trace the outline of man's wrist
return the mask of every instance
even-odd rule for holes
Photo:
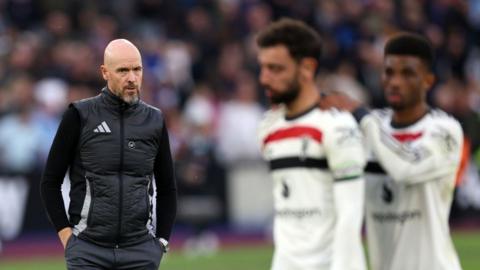
[[[163,252],[166,253],[169,251],[169,244],[168,240],[167,240],[163,238],[158,238],[159,243],[163,246]]]

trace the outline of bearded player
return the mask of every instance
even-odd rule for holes
[[[260,66],[260,82],[272,104],[272,108],[266,115],[259,129],[259,133],[264,158],[269,162],[273,186],[275,216],[274,221],[274,241],[275,249],[271,270],[342,270],[365,269],[365,264],[360,233],[363,214],[364,192],[363,169],[365,161],[360,132],[354,118],[348,112],[341,112],[335,109],[324,111],[317,107],[320,95],[315,83],[315,76],[321,53],[321,43],[318,34],[304,23],[289,19],[283,19],[270,25],[259,34],[257,41],[259,48],[258,59]]]

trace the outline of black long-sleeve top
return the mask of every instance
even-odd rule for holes
[[[42,179],[41,184],[41,196],[50,220],[56,228],[57,232],[67,227],[71,227],[64,206],[61,190],[61,186],[67,171],[74,158],[81,131],[81,122],[79,112],[71,105],[64,114],[51,147]],[[157,219],[156,228],[156,237],[169,239],[175,218],[176,214],[176,185],[167,129],[164,123],[160,143],[160,147],[157,154],[154,165],[154,169],[155,183],[157,188],[156,205],[157,205],[156,212]]]

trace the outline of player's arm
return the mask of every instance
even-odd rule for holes
[[[332,172],[335,183],[333,184],[334,206],[336,214],[336,222],[334,232],[333,253],[331,270],[338,270],[366,269],[361,238],[361,228],[363,219],[364,201],[364,187],[363,170],[366,160],[360,131],[351,114],[341,113],[332,122],[331,128],[325,131],[324,141],[329,167]]]
[[[388,133],[383,130],[378,117],[373,114],[368,114],[361,118],[360,126],[367,140],[369,145],[385,171],[391,177],[396,181],[404,181],[410,183],[415,183],[433,180],[439,177],[451,174],[455,174],[461,158],[461,148],[463,141],[462,129],[458,123],[452,120],[444,123],[440,123],[425,131],[418,144],[413,145],[400,143]]]
[[[66,173],[75,155],[75,151],[79,138],[81,122],[79,112],[71,105],[64,114],[51,147],[41,182],[41,197],[50,220],[56,229],[64,247],[68,239],[71,235],[71,227],[65,211],[61,188]]]
[[[164,121],[161,136],[159,143],[160,146],[155,161],[154,168],[155,182],[157,191],[156,204],[157,205],[156,212],[157,219],[156,228],[156,237],[160,239],[165,247],[168,243],[175,219],[177,208],[177,191],[174,171],[174,167],[172,159],[168,134],[166,126]]]
[[[336,223],[335,225],[332,264],[331,270],[342,270],[365,269],[365,263],[361,238],[361,230],[363,218],[364,202],[364,182],[363,177],[359,176],[358,178],[343,181],[339,181],[334,184],[334,199],[336,215]]]

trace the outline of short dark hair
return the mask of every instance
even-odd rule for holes
[[[420,35],[412,33],[403,32],[394,36],[388,40],[385,46],[384,53],[385,56],[390,55],[403,55],[414,56],[419,58],[424,61],[426,65],[429,69],[433,69],[434,56],[434,52],[433,48],[431,44],[427,39]]]
[[[273,23],[272,23],[266,28],[258,34],[257,40],[257,45],[261,48],[271,47],[278,45],[282,45],[286,46],[291,56],[298,61],[306,57],[311,57],[319,62],[322,51],[322,45],[320,37],[317,32],[302,21],[287,18],[283,18]]]

